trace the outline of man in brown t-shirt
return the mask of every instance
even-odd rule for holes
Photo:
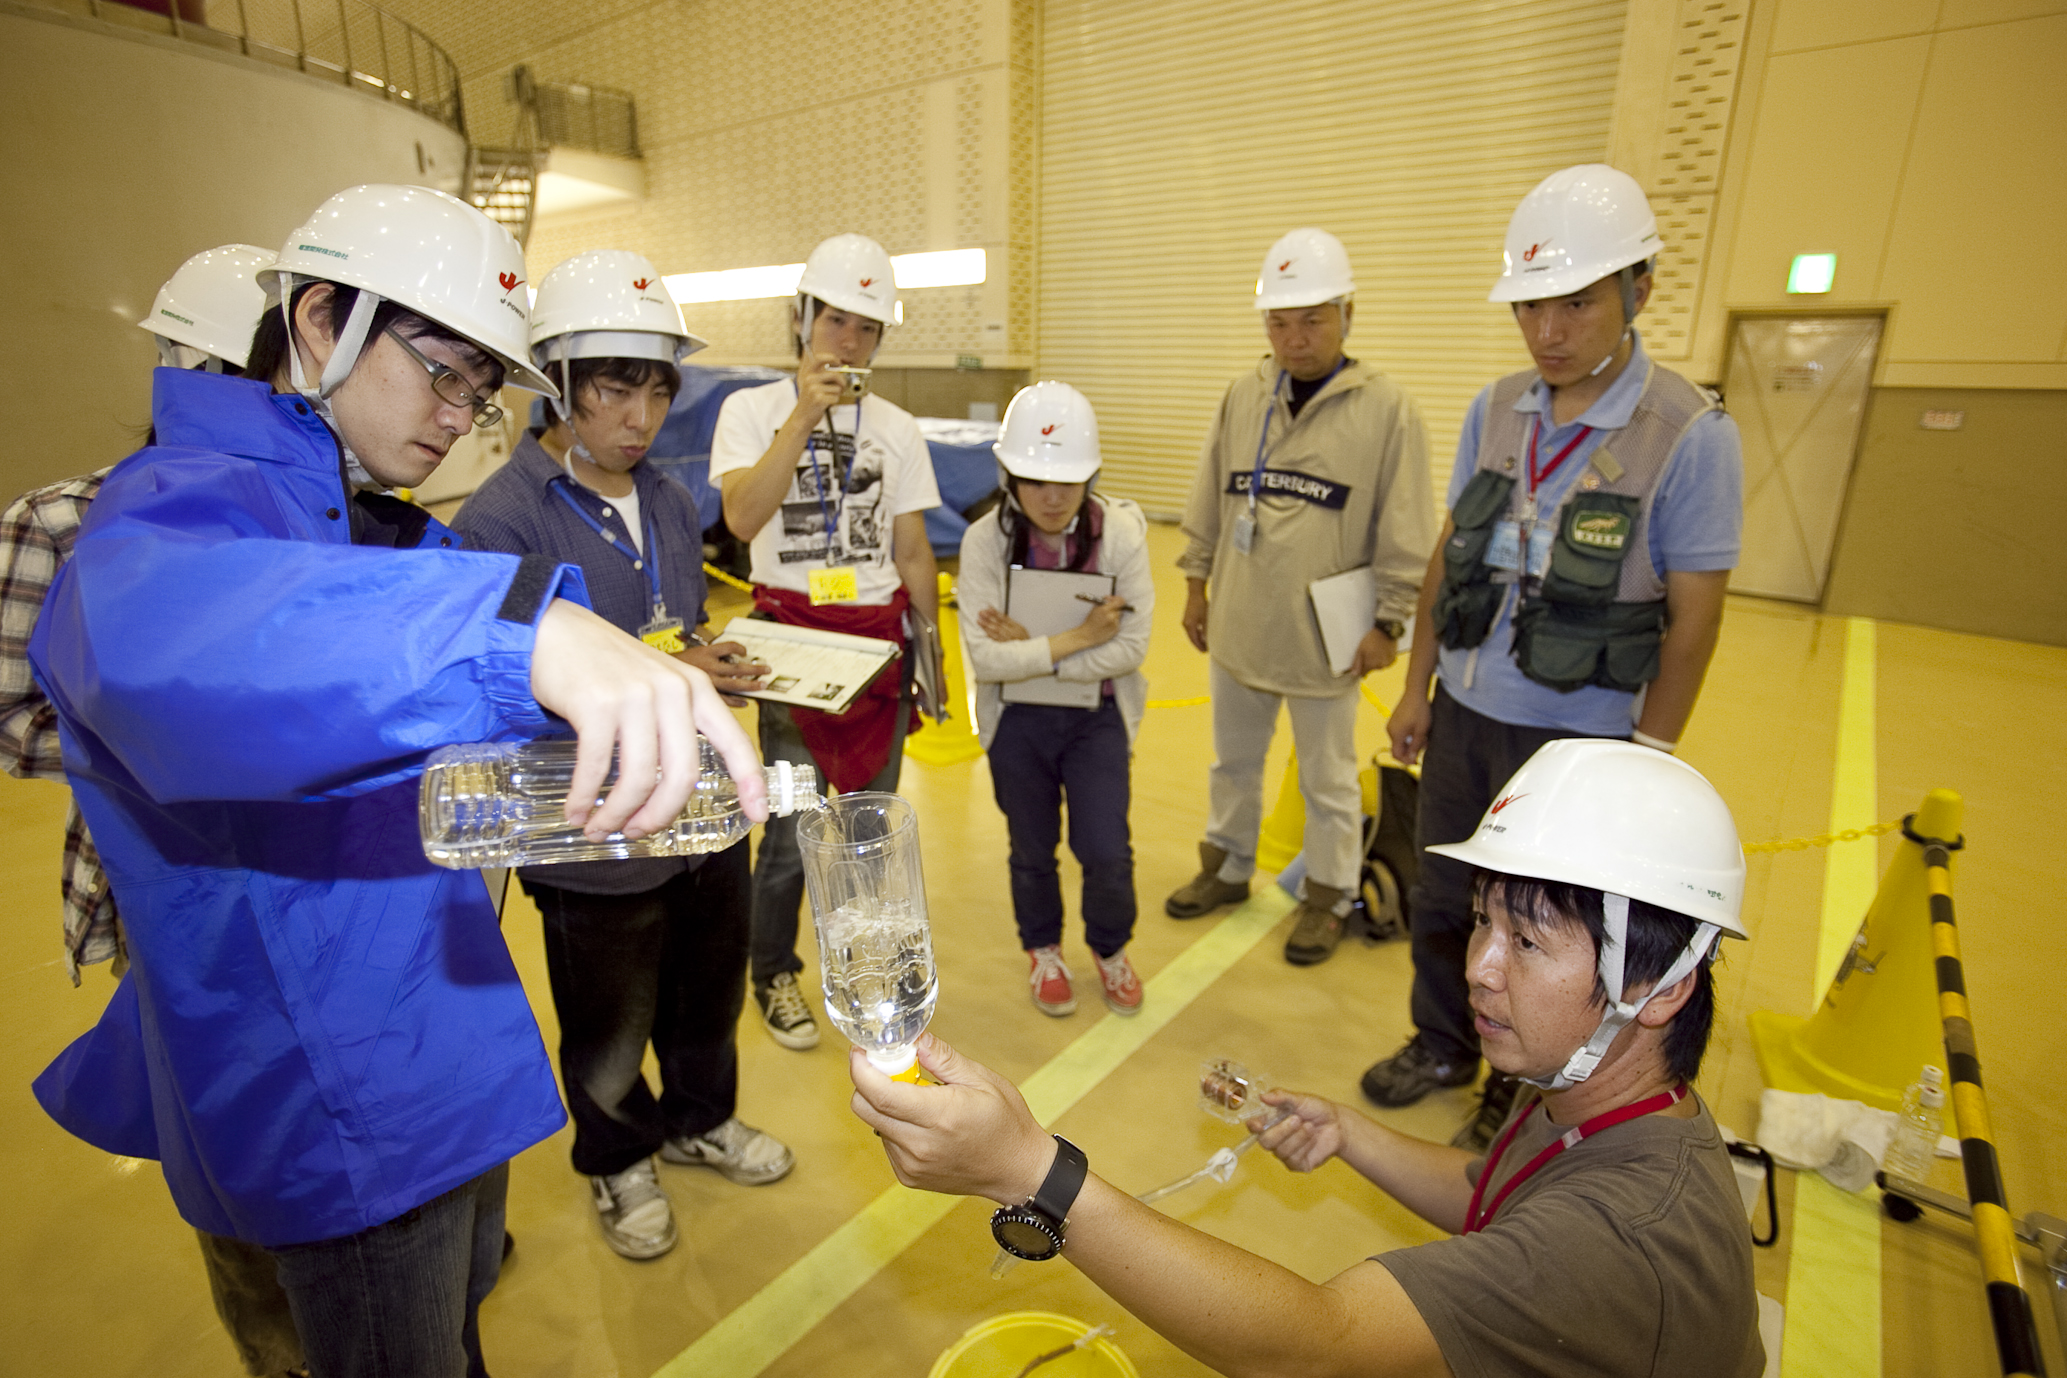
[[[920,1061],[941,1086],[899,1085],[852,1058],[856,1113],[880,1133],[901,1182],[999,1201],[992,1231],[1005,1249],[1036,1261],[1061,1255],[1163,1336],[1220,1372],[1379,1375],[1659,1374],[1754,1378],[1764,1371],[1747,1228],[1717,1125],[1691,1087],[1713,1023],[1712,949],[1720,934],[1742,937],[1743,858],[1726,805],[1692,767],[1648,748],[1611,740],[1571,739],[1547,744],[1507,783],[1471,839],[1445,849],[1478,871],[1467,977],[1485,1056],[1531,1085],[1487,1155],[1410,1138],[1320,1097],[1272,1090],[1263,1097],[1285,1117],[1250,1122],[1287,1166],[1306,1172],[1335,1156],[1453,1237],[1359,1262],[1321,1285],[1157,1213],[1088,1172],[1083,1151],[1042,1131],[1010,1084],[929,1036],[920,1042]]]

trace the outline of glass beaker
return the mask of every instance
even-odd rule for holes
[[[929,1021],[937,1000],[937,976],[931,944],[915,811],[907,800],[887,792],[841,794],[799,819],[797,838],[820,947],[822,987],[828,1018],[884,1072],[901,1080],[918,1081],[914,1043]]]

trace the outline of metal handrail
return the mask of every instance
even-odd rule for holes
[[[634,97],[627,91],[595,84],[538,81],[524,65],[513,69],[506,90],[519,108],[519,125],[530,125],[528,132],[539,148],[572,147],[624,158],[641,158]]]
[[[457,65],[445,51],[418,28],[367,0],[234,0],[235,31],[210,24],[206,0],[25,0],[38,8],[166,34],[177,40],[226,51],[319,76],[335,76],[345,87],[413,108],[466,136],[467,130]],[[217,2],[213,18],[219,23],[233,7]]]

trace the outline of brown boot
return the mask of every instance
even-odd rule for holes
[[[1349,892],[1318,884],[1309,878],[1304,884],[1304,896],[1295,912],[1295,926],[1285,945],[1284,956],[1293,965],[1314,965],[1326,960],[1331,955],[1342,938],[1347,920],[1345,914],[1336,911],[1348,909]]]
[[[1198,846],[1202,870],[1192,880],[1169,896],[1165,903],[1166,913],[1173,918],[1188,919],[1202,916],[1217,908],[1245,900],[1249,894],[1248,882],[1228,883],[1219,879],[1219,871],[1228,854],[1224,850],[1202,841]]]

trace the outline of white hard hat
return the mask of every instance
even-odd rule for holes
[[[1642,189],[1631,176],[1605,164],[1583,164],[1552,173],[1524,197],[1511,217],[1504,246],[1505,270],[1489,294],[1488,301],[1508,303],[1543,299],[1575,292],[1619,270],[1654,258],[1662,248],[1654,217]]]
[[[1356,291],[1347,252],[1338,238],[1323,229],[1297,228],[1277,240],[1263,261],[1256,286],[1255,305],[1260,310],[1292,309],[1342,301]]]
[[[673,364],[708,345],[683,328],[681,312],[652,263],[639,254],[618,250],[592,250],[572,257],[550,270],[539,283],[531,309],[530,339],[534,361],[543,369],[555,361],[585,358],[641,358]]]
[[[800,334],[808,345],[810,323],[809,297],[830,306],[878,321],[886,327],[902,319],[891,258],[878,242],[857,233],[839,234],[820,243],[809,255],[797,287],[800,303]]]
[[[228,244],[199,253],[186,260],[160,288],[149,315],[137,324],[157,338],[161,360],[169,367],[193,368],[214,358],[242,369],[247,362],[253,335],[266,306],[265,293],[256,280],[259,271],[271,265],[275,256],[271,251],[245,244]]]
[[[1572,738],[1546,743],[1509,779],[1469,840],[1428,849],[1482,869],[1594,888],[1641,900],[1746,938],[1740,917],[1745,865],[1732,815],[1714,787],[1692,766],[1658,750],[1610,739]]]
[[[347,325],[319,388],[310,390],[327,397],[355,364],[371,314],[368,297],[391,300],[487,352],[504,365],[510,385],[556,397],[555,385],[531,363],[524,255],[508,231],[472,206],[441,191],[413,186],[368,183],[332,195],[288,240],[272,268],[259,275],[261,285],[277,292],[285,309],[297,281],[326,281],[362,289],[354,317],[364,308],[364,321]],[[289,349],[289,358],[299,375],[299,350]]]
[[[1011,477],[1042,483],[1087,483],[1098,471],[1102,463],[1096,416],[1087,398],[1071,385],[1057,381],[1041,381],[1019,391],[1009,405],[1002,426],[1000,439],[993,447],[997,460]]]
[[[1598,967],[1609,1005],[1594,1036],[1552,1078],[1524,1078],[1551,1089],[1565,1089],[1589,1076],[1616,1035],[1649,1000],[1623,1001],[1628,901],[1639,900],[1696,920],[1695,932],[1677,959],[1652,986],[1652,993],[1669,988],[1707,957],[1718,934],[1749,937],[1740,917],[1745,870],[1742,848],[1728,806],[1699,771],[1669,755],[1634,743],[1576,737],[1546,743],[1506,782],[1469,840],[1428,847],[1430,851],[1488,871],[1602,890],[1607,933],[1599,948]]]

